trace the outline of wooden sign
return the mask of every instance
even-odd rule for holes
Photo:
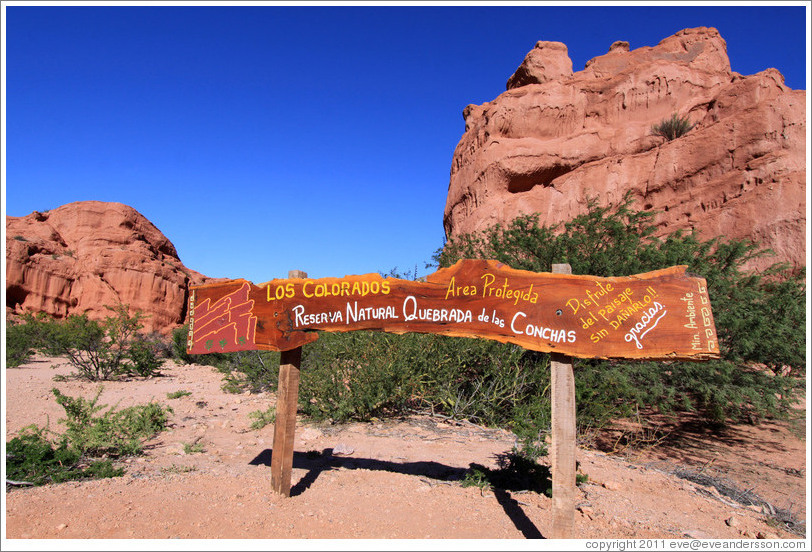
[[[187,350],[192,354],[260,349],[287,351],[318,339],[318,331],[342,332],[360,330],[375,330],[395,333],[416,332],[496,340],[534,350],[585,358],[670,359],[702,360],[719,357],[717,337],[705,280],[688,274],[684,265],[638,275],[608,278],[516,270],[496,261],[464,260],[428,276],[425,282],[386,278],[373,274],[315,279],[301,278],[280,279],[257,285],[242,279],[190,288],[190,327]]]

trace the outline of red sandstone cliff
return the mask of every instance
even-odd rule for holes
[[[58,317],[86,313],[90,318],[101,319],[112,314],[104,305],[129,304],[131,311],[139,310],[148,316],[144,321],[144,331],[168,332],[185,321],[188,285],[206,282],[206,277],[185,267],[180,261],[174,246],[149,220],[132,208],[119,203],[85,201],[68,204],[45,213],[36,212],[24,217],[6,217],[6,306],[15,312],[43,312]]]
[[[633,191],[634,207],[656,211],[661,235],[679,229],[695,229],[704,240],[716,236],[738,239],[752,238],[777,253],[754,268],[780,260],[805,265],[806,156],[805,91],[786,88],[781,74],[773,68],[746,77],[731,71],[725,41],[714,28],[685,29],[653,46],[630,50],[627,42],[615,42],[606,54],[590,60],[583,71],[573,73],[565,44],[540,41],[508,81],[507,91],[485,105],[469,105],[464,109],[465,132],[454,152],[444,222],[447,237],[478,231],[497,222],[507,222],[519,214],[540,213],[540,221],[548,226],[564,222],[585,211],[588,197],[597,197],[601,205],[618,202],[627,190]],[[651,127],[676,113],[696,124],[688,134],[670,142],[652,134]]]

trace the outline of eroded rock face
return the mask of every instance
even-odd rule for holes
[[[582,72],[566,72],[566,46],[540,41],[508,82],[507,91],[484,105],[469,105],[464,109],[465,131],[454,153],[444,223],[448,238],[481,230],[497,222],[507,222],[520,214],[539,213],[541,223],[554,226],[586,211],[588,198],[596,198],[600,205],[617,204],[628,190],[632,192],[636,208],[657,211],[656,221],[661,235],[680,229],[696,230],[701,238],[754,239],[777,254],[750,265],[759,269],[779,260],[805,265],[806,166],[805,91],[786,88],[781,74],[773,68],[746,77],[731,71],[724,40],[714,28],[685,29],[653,46],[630,50],[627,42],[614,42],[608,53],[590,60]],[[668,142],[650,129],[676,112],[696,125],[686,135]]]
[[[572,76],[572,63],[568,55],[568,48],[562,42],[538,41],[532,51],[528,53],[524,61],[507,82],[507,89],[515,88],[529,84],[539,84],[564,77]]]
[[[100,320],[112,314],[106,307],[121,303],[129,305],[132,312],[137,309],[147,315],[142,331],[167,333],[185,321],[188,285],[205,283],[206,277],[185,267],[180,261],[174,246],[149,220],[132,208],[119,203],[85,201],[68,204],[45,213],[36,212],[24,217],[6,217],[6,305],[14,312],[43,312],[59,318],[72,314],[86,314],[91,318]]]

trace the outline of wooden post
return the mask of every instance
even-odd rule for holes
[[[551,353],[552,434],[552,512],[553,516],[551,537],[555,539],[572,538],[576,491],[576,414],[574,378],[571,358],[560,353]],[[552,273],[571,274],[570,264],[553,264]]]
[[[277,402],[271,462],[271,483],[272,489],[286,497],[290,496],[291,481],[298,396],[302,347],[281,352],[277,394]],[[306,278],[307,274],[301,271],[295,270],[289,272],[289,278]]]

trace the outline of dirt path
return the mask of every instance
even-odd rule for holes
[[[458,483],[472,463],[496,468],[498,455],[508,452],[515,442],[511,433],[419,415],[400,420],[335,426],[300,423],[297,427],[291,499],[277,496],[270,490],[270,461],[273,426],[252,431],[250,413],[276,403],[272,395],[233,395],[221,391],[222,376],[211,366],[165,364],[162,377],[141,381],[105,383],[100,403],[122,407],[155,400],[172,407],[171,428],[150,441],[145,455],[125,461],[126,474],[119,478],[6,490],[4,525],[6,539],[539,539],[550,533],[551,499],[532,492],[484,491]],[[575,531],[580,538],[801,538],[766,513],[770,506],[738,504],[717,481],[767,501],[774,511],[806,514],[806,444],[789,424],[767,423],[760,426],[735,426],[723,438],[697,434],[681,443],[626,457],[578,448],[580,469],[590,480],[579,488]],[[68,366],[51,367],[57,359],[38,357],[22,367],[6,370],[6,441],[30,423],[61,430],[57,422],[64,414],[50,390],[55,387],[66,395],[92,397],[98,386],[74,380],[54,381],[54,376],[70,374]],[[202,444],[203,452],[184,454],[184,444]],[[182,390],[191,394],[170,400],[166,394]]]

